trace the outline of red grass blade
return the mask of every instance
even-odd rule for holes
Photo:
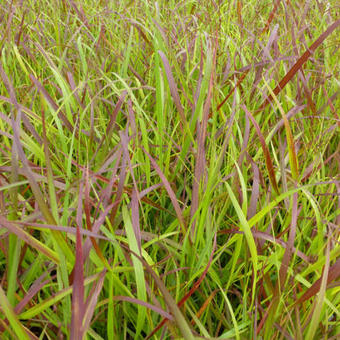
[[[273,91],[276,97],[281,91],[294,76],[299,70],[303,65],[315,51],[320,44],[340,25],[340,19],[329,26],[326,31],[322,33],[319,37],[297,61],[288,72],[282,79]],[[264,109],[273,99],[272,95],[269,95],[268,97],[258,110],[254,113],[256,114],[264,110]]]
[[[273,9],[270,14],[268,18],[267,22],[261,33],[262,34],[263,34],[268,31],[270,25],[276,14],[277,9],[279,4],[280,4],[280,0],[276,0],[275,4],[274,5]]]
[[[252,122],[256,130],[258,136],[260,140],[261,144],[265,157],[266,165],[268,172],[269,178],[273,188],[278,195],[279,191],[278,186],[276,180],[275,173],[273,165],[268,148],[267,148],[265,140],[262,134],[259,126],[252,114],[248,110],[245,105],[242,105],[242,107],[249,118]]]
[[[306,301],[317,294],[319,291],[321,286],[322,278],[322,277],[316,281],[295,303],[294,305],[300,304]],[[327,283],[328,286],[331,282],[340,277],[340,259],[337,259],[336,263],[330,267],[328,274]]]
[[[234,92],[236,88],[238,88],[241,84],[245,78],[248,73],[250,69],[248,70],[246,70],[242,76],[241,75],[235,86],[231,89],[230,90],[226,97],[225,97],[221,103],[217,106],[216,111],[220,111],[219,110],[225,103]]]

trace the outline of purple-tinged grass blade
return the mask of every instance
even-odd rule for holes
[[[235,85],[229,92],[220,104],[217,106],[216,111],[219,111],[221,108],[226,102],[238,87],[240,86],[247,75],[250,69],[247,69],[241,77],[240,75],[240,77]]]
[[[181,227],[184,234],[186,234],[186,225],[184,220],[183,215],[178,202],[175,194],[169,182],[156,162],[148,152],[143,148],[143,150],[150,160],[153,166],[161,180],[169,196],[174,208],[179,222]]]
[[[90,203],[90,186],[89,171],[88,167],[86,167],[85,172],[85,178],[84,207],[87,229],[92,232],[91,212]],[[91,242],[96,253],[106,267],[110,269],[110,267],[100,248],[97,243],[94,237],[90,236]]]
[[[299,74],[298,72],[298,77],[301,81],[302,85],[304,89],[304,93],[306,98],[308,107],[310,108],[314,116],[316,112],[316,106],[313,100],[312,95],[312,91],[309,89],[308,84],[306,78],[302,69],[301,68]]]
[[[134,184],[131,194],[131,220],[132,226],[140,254],[141,254],[141,233],[139,219],[139,211],[140,197],[136,180],[134,175],[133,168],[131,162],[130,157],[127,157],[127,160],[131,176]],[[121,142],[123,150],[128,155],[128,138],[127,133],[121,133]],[[131,118],[129,118],[134,120],[134,114],[130,113]],[[134,130],[133,125],[131,130]],[[128,102],[131,104],[131,101]]]
[[[72,8],[74,9],[77,14],[78,17],[83,24],[90,30],[91,28],[89,24],[88,19],[87,19],[84,11],[81,5],[81,3],[79,3],[79,9],[76,4],[73,0],[69,0],[70,3]]]
[[[217,244],[217,234],[215,234],[213,244],[211,253],[207,264],[206,267],[203,272],[199,278],[194,284],[192,288],[190,290],[178,303],[178,305],[179,307],[183,305],[189,298],[199,287],[200,285],[203,281],[207,274],[213,259],[213,256],[215,252]]]
[[[149,193],[157,189],[162,186],[162,183],[158,183],[156,184],[155,184],[151,186],[150,187],[143,190],[139,193],[141,199]]]
[[[115,154],[108,158],[100,169],[95,174],[89,170],[89,174],[102,182],[109,184],[105,190],[105,198],[112,196],[112,187],[116,187],[119,188],[119,184],[115,182],[122,177],[116,177],[117,170],[119,167],[119,160],[120,160],[122,152],[120,148]],[[165,211],[170,214],[172,214],[171,212],[146,197],[139,198],[145,203],[150,205],[159,210]],[[105,172],[109,166],[116,157],[117,160],[115,166],[109,179],[101,175],[101,173]],[[84,171],[87,168],[79,164],[73,160],[71,160],[73,165],[74,165],[81,170]],[[132,193],[132,189],[124,185],[122,190],[130,196]],[[57,187],[65,190],[65,185],[59,182],[55,181],[54,182]],[[35,174],[35,176],[40,178],[42,177]],[[0,170],[5,168],[0,166]],[[115,193],[117,198],[117,193],[119,190]],[[157,185],[161,187],[161,184]]]
[[[66,296],[71,295],[73,290],[73,285],[68,287],[60,290],[48,297],[47,297],[22,313],[20,315],[20,319],[26,320],[31,319],[36,316],[43,312],[50,307],[54,305],[60,301]],[[97,273],[88,277],[84,278],[84,284],[85,286],[89,285],[97,280],[100,274],[101,273]]]
[[[17,109],[15,110],[20,110],[21,108],[22,112],[21,106],[18,102],[15,94],[15,90],[11,82],[6,73],[2,67],[1,62],[0,65],[0,75],[8,92],[10,96],[10,101],[13,106]],[[31,123],[28,119],[26,115],[22,115],[22,120],[25,126],[32,134],[37,141],[38,143],[42,144],[42,142],[41,138]]]
[[[104,223],[105,219],[109,214],[112,210],[115,205],[116,204],[112,203],[105,207],[104,211],[101,212],[99,216],[96,220],[93,225],[92,232],[84,231],[84,234],[89,236],[93,238],[108,240],[108,239],[98,234],[100,228],[103,223]],[[91,239],[87,239],[84,246],[84,251],[83,251],[85,260],[87,258],[91,249],[91,246],[93,246]],[[107,261],[105,258],[104,264],[106,263],[107,266]]]
[[[242,166],[243,160],[246,155],[246,150],[247,152],[248,147],[250,132],[250,123],[248,118],[246,115],[245,119],[246,117],[244,132],[242,145],[239,158],[238,160],[238,164],[241,170]]]
[[[331,111],[335,117],[335,119],[337,122],[338,127],[340,127],[340,118],[339,114],[334,106],[332,101],[335,99],[336,95],[340,93],[340,91],[339,91],[334,95],[330,97],[329,96],[324,86],[322,86],[323,91],[326,99],[327,99],[327,103],[331,110]]]
[[[0,56],[6,40],[7,39],[10,44],[11,42],[10,37],[11,27],[16,8],[14,1],[11,1],[10,4],[8,11],[9,14],[8,14],[6,26],[4,24],[4,28],[2,31],[2,37],[0,43]],[[2,18],[1,20],[3,23],[4,19],[4,14],[2,14]],[[6,7],[8,6],[6,5],[5,5]]]
[[[280,238],[275,237],[273,236],[269,233],[257,231],[253,231],[253,237],[259,239],[272,242],[277,244],[281,246],[286,249],[288,248],[288,247],[287,243]],[[293,246],[292,251],[294,253],[304,261],[308,264],[309,264],[313,263],[313,259],[305,254],[301,251],[295,247],[294,248]]]
[[[45,271],[38,279],[36,279],[29,289],[26,294],[20,302],[15,306],[14,310],[16,314],[20,314],[25,307],[40,290],[49,283],[51,283],[49,279],[44,280],[47,275]]]
[[[288,120],[290,119],[306,108],[306,105],[303,105],[299,106],[294,106],[291,110],[290,109],[286,115],[285,115]],[[272,132],[270,133],[271,137],[268,139],[267,137],[267,142],[269,142],[272,138],[284,125],[284,118],[282,118],[276,125]]]
[[[326,31],[321,34],[318,38],[305,52],[292,67],[282,79],[273,91],[274,95],[277,96],[287,84],[301,68],[307,61],[321,43],[340,25],[340,19],[339,19],[328,27]],[[261,106],[254,114],[261,113],[272,100],[274,96],[270,95],[268,97]]]
[[[112,135],[112,130],[114,125],[116,121],[117,116],[122,107],[127,94],[127,90],[123,91],[117,102],[113,111],[106,129],[106,135],[103,137],[110,139]]]
[[[340,90],[337,90],[332,96],[328,98],[328,94],[327,97],[327,103],[326,103],[322,106],[319,109],[316,113],[316,115],[320,115],[325,109],[328,106],[333,106],[333,101],[337,100],[336,99],[340,94]],[[338,126],[340,123],[339,117],[337,114],[336,117],[338,120]]]
[[[58,111],[58,116],[64,124],[69,131],[73,133],[74,128],[67,118],[63,112],[59,110],[59,107],[47,91],[39,81],[40,80],[36,79],[32,74],[29,76],[31,80],[36,87],[46,100],[57,113]]]
[[[45,113],[44,109],[42,104],[41,110],[42,120],[44,150],[47,173],[48,188],[49,190],[50,204],[53,216],[57,222],[59,221],[57,201],[55,187],[53,182],[54,178],[53,175],[52,162],[51,164],[49,145],[47,138],[46,128]]]
[[[7,220],[4,216],[0,216],[0,226],[6,229],[11,233],[15,234],[19,238],[32,247],[36,249],[39,253],[43,254],[55,263],[59,265],[59,258],[57,254],[42,243],[36,239],[12,222]]]
[[[291,222],[289,231],[289,235],[287,245],[281,264],[279,274],[279,278],[277,287],[277,291],[279,291],[279,289],[283,290],[284,288],[287,276],[287,273],[289,266],[290,261],[293,255],[294,244],[297,228],[297,221],[298,215],[300,211],[298,209],[298,193],[294,193],[293,195],[292,214]]]
[[[84,174],[85,175],[84,178],[85,185],[84,192],[84,210],[87,228],[90,231],[92,231],[91,215],[90,200],[90,185],[89,170],[88,166],[86,166]]]
[[[72,297],[72,315],[70,333],[70,340],[79,340],[83,338],[82,322],[84,314],[84,282],[83,259],[82,240],[81,235],[79,231],[79,227],[77,225],[76,240],[76,254],[74,270],[73,290]]]
[[[138,193],[134,188],[132,192],[131,199],[131,219],[132,225],[137,243],[139,249],[140,255],[141,253],[141,233],[139,219],[139,202]]]
[[[193,286],[190,290],[177,304],[178,307],[181,307],[198,288],[206,276],[212,262],[214,253],[215,253],[217,242],[217,234],[215,234],[214,239],[213,248],[207,265],[205,269],[199,279],[195,282]],[[163,319],[154,329],[147,337],[146,340],[151,338],[168,320],[167,319]]]
[[[48,224],[57,224],[46,202],[37,182],[36,181],[32,171],[31,170],[27,159],[20,142],[20,132],[18,122],[12,120],[13,135],[14,141],[18,154],[19,158],[23,164],[23,168],[25,175],[29,182],[32,191],[42,213]],[[53,236],[63,251],[67,259],[72,263],[74,258],[74,256],[69,246],[65,240],[62,234],[58,231],[52,231]],[[18,120],[20,121],[21,112],[19,109],[18,114]]]
[[[256,130],[256,132],[260,140],[262,148],[264,153],[266,165],[267,168],[270,181],[273,188],[276,193],[279,194],[279,191],[275,176],[275,173],[273,165],[268,148],[267,148],[265,140],[261,132],[261,130],[258,124],[252,114],[248,110],[245,105],[242,105],[242,107],[250,120],[251,120]]]
[[[203,110],[202,121],[198,122],[199,130],[197,140],[197,156],[194,173],[192,195],[191,220],[192,220],[198,208],[199,202],[199,192],[200,184],[204,175],[205,167],[205,146],[207,134],[207,128],[211,104],[212,94],[214,75],[214,71],[213,69],[210,76],[209,83],[208,92],[206,100],[204,104]],[[192,235],[196,234],[195,233],[195,228],[196,220],[193,220],[191,230]],[[215,65],[216,59],[216,47],[213,53],[213,65]],[[202,73],[202,67],[201,70]]]
[[[72,73],[68,71],[67,70],[66,76],[67,74],[67,79],[73,94],[77,101],[80,106],[84,109],[85,109],[85,107],[84,103],[80,100],[77,87],[75,83],[75,81]]]
[[[156,306],[141,300],[134,298],[133,298],[126,296],[114,296],[114,301],[124,301],[140,305],[152,310],[162,316],[162,317],[172,321],[173,319],[172,315],[160,308]]]
[[[142,262],[146,270],[152,277],[156,285],[162,294],[164,298],[165,302],[173,317],[176,324],[181,332],[184,339],[189,340],[195,340],[191,330],[185,318],[171,295],[163,282],[148,263],[141,257],[136,253],[126,246],[122,244],[121,246],[124,248]]]
[[[11,82],[3,68],[1,62],[0,65],[0,75],[7,90],[9,95],[10,95],[10,100],[17,110],[19,110],[18,102],[16,98],[15,91],[15,90]]]
[[[197,319],[199,319],[207,308],[209,307],[213,300],[216,294],[219,290],[217,289],[215,289],[208,297],[202,305],[195,315]],[[192,319],[191,321],[191,325],[194,326],[196,322],[195,323],[195,319]]]
[[[114,225],[114,220],[118,210],[119,205],[121,201],[124,190],[124,184],[126,176],[126,169],[127,161],[129,156],[125,148],[123,148],[123,156],[121,162],[121,166],[119,178],[119,181],[115,198],[115,204],[110,214],[109,220],[110,220],[111,225]]]
[[[247,213],[247,218],[248,220],[253,217],[256,213],[257,205],[259,197],[260,192],[260,171],[257,165],[247,153],[247,157],[251,164],[251,166],[253,173],[253,181],[252,188],[251,192],[252,192],[251,196]]]
[[[77,209],[76,214],[76,225],[81,229],[83,229],[83,202],[84,186],[84,182],[82,179],[79,184],[78,199]],[[83,177],[84,179],[84,176]]]
[[[107,124],[106,131],[99,143],[95,152],[92,158],[93,161],[101,148],[105,140],[110,140],[112,137],[113,128],[116,122],[117,116],[123,105],[125,98],[127,94],[127,91],[123,91],[117,102],[113,111],[110,117],[109,123]]]
[[[166,56],[163,52],[159,50],[158,52],[162,60],[165,71],[167,77],[170,90],[172,96],[177,109],[182,121],[182,124],[186,125],[186,119],[183,107],[180,101],[180,99],[176,83],[172,73],[170,65],[168,60]]]
[[[86,334],[87,331],[90,326],[90,323],[92,319],[94,311],[97,305],[98,297],[102,289],[107,269],[104,269],[100,274],[97,283],[93,286],[87,299],[84,306],[85,309],[84,314],[82,325],[83,334]]]
[[[21,250],[21,243],[14,234],[10,234],[8,240],[7,273],[7,281],[8,285],[7,292],[7,296],[9,303],[13,305],[15,302],[15,293],[17,289],[17,282],[16,278],[19,265],[19,258]],[[10,80],[7,76],[0,63],[0,74],[6,88],[10,95],[10,99],[15,107],[14,114],[14,118],[12,115],[12,122],[16,120],[20,121],[21,117],[21,113],[15,93],[15,90]],[[18,171],[19,167],[19,158],[18,151],[14,141],[11,147],[11,177],[10,182],[13,184],[19,181]],[[13,220],[17,219],[18,213],[18,187],[17,186],[10,188],[10,195],[12,203],[11,211],[9,215],[9,219]],[[15,141],[15,138],[12,139]]]
[[[277,23],[271,33],[266,46],[263,46],[263,48],[260,54],[260,56],[263,60],[267,59],[271,63],[273,64],[274,62],[273,58],[272,58],[269,50],[271,46],[278,38],[278,30],[279,26]],[[261,80],[263,75],[263,71],[265,68],[265,63],[261,63],[263,64],[255,68],[255,78],[252,86],[252,90],[250,94],[250,98],[254,97],[256,93],[257,89],[257,86]]]
[[[76,229],[73,227],[58,226],[54,225],[36,223],[32,222],[19,222],[19,221],[15,223],[17,224],[38,229],[45,229],[56,230],[64,232],[69,234],[76,235]],[[110,239],[104,236],[100,235],[95,232],[97,232],[99,228],[95,226],[99,221],[98,225],[100,226],[103,222],[110,209],[112,208],[112,205],[107,207],[106,211],[102,212],[103,215],[101,215],[94,225],[93,232],[91,232],[85,229],[81,228],[79,228],[79,230],[80,234],[86,236],[96,238],[107,241],[111,241]],[[84,254],[85,254],[85,246],[83,246],[83,255],[84,259],[86,258]]]

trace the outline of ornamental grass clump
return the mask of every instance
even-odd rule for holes
[[[0,339],[311,339],[336,339],[340,337],[340,246],[340,170],[339,11],[335,1],[182,1],[2,0],[0,7]]]

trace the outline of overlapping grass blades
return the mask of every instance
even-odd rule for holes
[[[309,2],[214,1],[136,0],[131,1],[55,0],[3,0],[0,7],[0,339],[13,339],[211,339],[338,338],[340,333],[338,280],[340,275],[339,225],[340,221],[339,134],[339,93],[338,32],[340,23],[335,2]]]

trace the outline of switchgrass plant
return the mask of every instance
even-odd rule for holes
[[[338,339],[340,335],[340,242],[339,33],[339,7],[336,1],[219,1],[169,0],[149,1],[3,0],[0,4],[0,274],[0,339]]]

